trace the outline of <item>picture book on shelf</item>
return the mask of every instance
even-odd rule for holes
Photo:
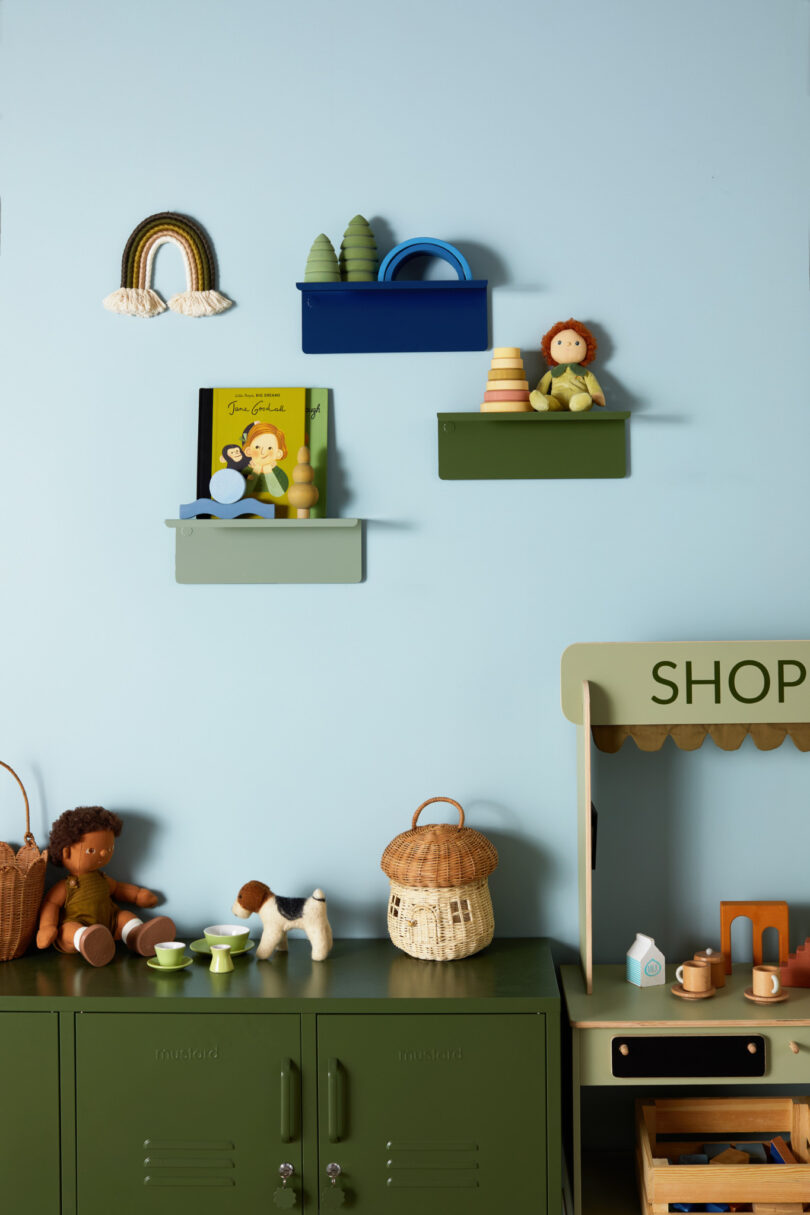
[[[210,477],[221,468],[232,468],[242,473],[246,482],[245,496],[276,504],[277,517],[286,517],[290,511],[287,493],[300,448],[308,444],[315,485],[319,492],[318,502],[311,510],[311,518],[326,517],[328,389],[274,387],[270,388],[200,388],[199,395],[197,498],[208,497]]]

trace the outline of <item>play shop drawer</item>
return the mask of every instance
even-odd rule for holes
[[[693,1034],[642,1033],[634,1032],[623,1034],[611,1029],[582,1031],[577,1035],[579,1042],[580,1084],[592,1085],[625,1083],[631,1085],[650,1081],[704,1083],[744,1080],[754,1082],[774,1079],[769,1072],[771,1049],[766,1036],[759,1032],[697,1032]],[[796,1073],[795,1079],[799,1081],[803,1078]],[[810,1078],[810,1065],[806,1071]],[[810,1050],[806,1057],[810,1062]]]
[[[581,1084],[631,1084],[650,1079],[677,1081],[684,1078],[699,1083],[739,1078],[755,1082],[810,1084],[810,1025],[774,1027],[753,1026],[751,1032],[743,1033],[725,1027],[716,1031],[699,1030],[693,1034],[633,1033],[622,1034],[614,1029],[580,1030],[578,1034],[580,1054]]]

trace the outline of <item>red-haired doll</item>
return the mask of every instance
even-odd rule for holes
[[[587,411],[595,404],[605,406],[604,395],[596,378],[586,367],[594,358],[597,348],[596,339],[587,327],[573,318],[554,325],[542,338],[541,350],[550,368],[530,395],[530,403],[536,411],[552,411],[569,410],[573,412]]]

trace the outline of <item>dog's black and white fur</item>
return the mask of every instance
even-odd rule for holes
[[[257,953],[259,959],[269,959],[276,950],[283,951],[287,949],[286,935],[290,929],[302,929],[310,941],[313,961],[325,960],[332,948],[333,938],[327,915],[325,895],[317,888],[309,898],[292,898],[275,895],[266,884],[255,880],[247,883],[242,887],[232,908],[232,913],[241,918],[247,918],[254,913],[258,914],[263,923],[263,930]]]

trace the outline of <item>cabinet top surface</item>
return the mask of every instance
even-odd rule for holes
[[[258,961],[254,953],[235,959],[232,974],[211,975],[208,956],[198,955],[187,969],[163,974],[147,966],[146,960],[124,953],[119,944],[117,957],[106,967],[94,969],[76,955],[66,956],[50,950],[0,964],[0,1011],[24,1008],[106,1008],[114,1001],[116,1009],[126,1011],[129,1004],[142,1008],[145,1000],[159,1002],[160,1011],[194,1011],[233,1007],[267,1011],[265,1001],[273,1000],[279,1011],[369,1011],[430,1001],[432,1010],[458,1011],[461,1002],[467,1011],[538,1010],[545,1002],[559,999],[550,949],[545,941],[529,939],[495,940],[483,953],[451,963],[416,960],[400,952],[387,940],[337,940],[330,956],[325,962],[312,962],[307,941],[290,940],[289,954],[277,953],[270,960]]]
[[[689,1001],[672,995],[671,988],[675,981],[675,966],[666,966],[666,983],[652,987],[640,988],[626,981],[625,965],[600,965],[593,968],[593,994],[587,995],[580,966],[563,966],[560,973],[570,1023],[577,1028],[647,1028],[664,1027],[685,1030],[695,1027],[774,1025],[810,1025],[810,988],[785,988],[789,999],[773,1005],[757,1004],[745,998],[744,991],[752,986],[752,966],[743,963],[733,965],[733,974],[726,977],[726,985],[709,999]]]

